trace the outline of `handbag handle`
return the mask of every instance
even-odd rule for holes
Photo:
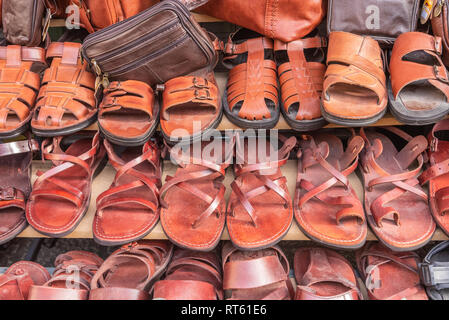
[[[180,0],[181,4],[182,3],[191,11],[207,3],[210,0]]]

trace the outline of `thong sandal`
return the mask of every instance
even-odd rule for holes
[[[32,132],[39,136],[50,137],[72,134],[87,127],[96,121],[97,114],[95,92],[95,77],[91,72],[87,71],[88,65],[86,61],[82,62],[80,54],[80,50],[81,44],[68,42],[62,43],[55,42],[50,44],[46,55],[48,60],[52,59],[51,66],[45,72],[33,116],[31,122]]]
[[[423,154],[427,147],[427,139],[422,136],[412,137],[398,128],[392,127],[386,127],[387,131],[408,142],[404,148],[398,152],[392,141],[386,136],[374,131],[365,131],[361,129],[360,133],[365,141],[365,147],[361,154],[361,162],[360,169],[364,186],[364,203],[369,225],[380,241],[389,248],[395,251],[413,251],[427,244],[431,239],[435,231],[436,227],[429,208],[427,194],[421,187],[417,178],[419,174],[424,161]],[[418,160],[418,166],[412,169],[408,169],[414,161]]]
[[[390,65],[391,81],[388,86],[391,113],[401,122],[410,125],[422,125],[434,123],[443,118],[449,111],[449,84],[448,73],[441,59],[442,47],[441,38],[418,32],[409,32],[400,35],[395,41],[391,57]]]
[[[438,244],[430,250],[422,262],[419,266],[420,270],[420,275],[421,281],[426,288],[426,291],[430,299],[435,300],[449,300],[449,241],[445,241]]]
[[[159,110],[159,102],[150,86],[143,82],[139,81],[127,80],[129,81],[121,81],[111,82],[104,92],[103,100],[99,107],[98,122],[99,129],[106,137],[111,142],[118,145],[131,146],[136,146],[143,145],[153,134],[158,124]]]
[[[149,292],[154,283],[162,274],[165,270],[173,254],[173,246],[167,241],[141,240],[123,246],[106,259],[94,276],[91,283],[90,300],[149,300],[150,296]]]
[[[276,65],[274,61],[273,40],[250,32],[243,28],[229,37],[225,50],[226,55],[223,59],[223,64],[230,69],[226,92],[223,94],[223,101],[224,111],[229,120],[233,123],[242,128],[267,129],[271,129],[277,124],[280,115],[279,100],[278,102],[279,91],[277,77]]]
[[[381,119],[386,112],[388,100],[386,85],[386,78],[383,68],[382,52],[377,41],[369,37],[337,31],[330,33],[327,61],[328,67],[325,74],[323,89],[322,114],[328,122],[335,123],[340,125],[358,127],[374,123]]]
[[[37,142],[33,140],[26,140],[14,142],[0,144],[0,175],[3,179],[0,179],[0,244],[3,244],[13,239],[25,229],[27,225],[25,214],[26,202],[31,191],[31,183],[30,179],[31,173],[31,163],[34,151],[40,150]]]
[[[20,261],[10,266],[4,274],[0,276],[0,300],[28,300],[29,292],[32,285],[42,285],[50,279],[50,275],[44,267],[34,262],[28,261]]]
[[[29,124],[37,95],[40,87],[40,79],[39,72],[46,68],[45,51],[43,48],[30,48],[13,45],[5,47],[0,47],[0,138],[13,138],[20,135],[28,129]]]
[[[326,39],[319,37],[312,37],[285,43],[279,40],[274,41],[275,56],[278,67],[278,73],[281,90],[282,102],[281,111],[286,121],[294,130],[301,131],[309,131],[316,130],[322,127],[326,124],[326,120],[321,116],[321,98],[325,71],[327,67],[321,62],[324,58],[324,52],[323,50],[326,46]],[[316,52],[320,52],[317,60]],[[312,49],[315,53],[309,54]]]
[[[423,287],[420,283],[418,268],[419,258],[417,254],[413,252],[394,252],[383,246],[377,242],[370,242],[362,249],[356,253],[356,257],[357,267],[365,283],[369,296],[371,300],[428,300],[426,293]]]
[[[279,242],[289,230],[293,219],[293,212],[290,195],[287,186],[286,180],[280,169],[288,161],[290,151],[296,146],[296,137],[290,137],[279,150],[275,150],[272,144],[268,139],[266,142],[260,139],[249,141],[253,138],[243,139],[237,138],[237,144],[236,151],[237,161],[234,166],[235,178],[231,185],[232,191],[229,199],[227,215],[227,225],[230,238],[235,246],[242,250],[257,250],[272,246]],[[267,144],[262,146],[263,142]]]
[[[354,136],[349,139],[346,151],[344,151],[342,141],[335,136],[328,134],[317,134],[313,136],[306,136],[299,142],[298,163],[298,173],[294,203],[295,218],[304,234],[318,243],[338,249],[357,249],[363,246],[366,240],[367,232],[367,224],[365,220],[365,214],[361,203],[353,188],[350,186],[348,177],[357,168],[359,154],[362,150],[364,145],[363,139],[359,136]]]
[[[357,286],[357,279],[351,264],[341,255],[331,250],[323,248],[300,248],[295,252],[294,259],[294,269],[297,286],[296,291],[295,300],[363,300],[362,294]]]
[[[89,295],[90,283],[93,276],[103,262],[103,260],[94,253],[83,251],[70,251],[60,255],[55,260],[55,270],[51,278],[43,284],[39,285],[32,285],[29,296],[29,300],[87,300]]]
[[[53,161],[53,167],[45,172],[37,172],[38,177],[34,184],[26,209],[26,216],[29,223],[36,231],[51,237],[62,237],[71,233],[77,226],[87,211],[90,201],[92,180],[103,168],[106,163],[106,152],[100,140],[98,131],[93,138],[90,132],[82,132],[77,135],[65,138],[59,137],[45,140],[41,146],[43,160],[49,160]],[[60,144],[71,143],[67,150],[63,151]]]
[[[125,148],[118,156],[116,149],[105,139],[104,145],[108,154],[109,161],[117,172],[113,182],[109,189],[99,195],[96,201],[97,205],[96,212],[93,222],[93,230],[94,240],[101,245],[121,245],[144,238],[155,226],[159,219],[159,189],[161,185],[162,170],[159,150],[155,143],[149,141],[142,147]]]
[[[223,289],[227,291],[227,300],[290,300],[294,297],[294,292],[292,284],[288,276],[289,272],[289,262],[280,248],[276,246],[256,251],[240,251],[229,242],[226,242],[222,250],[223,280]]]
[[[221,265],[217,255],[213,252],[198,252],[182,249],[176,249],[166,271],[164,280],[157,281],[154,286],[153,300],[222,300],[223,298]]]

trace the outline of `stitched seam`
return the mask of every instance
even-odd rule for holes
[[[158,211],[155,215],[155,217],[151,222],[144,225],[144,227],[133,233],[127,233],[126,235],[120,236],[109,236],[101,232],[99,228],[100,224],[100,219],[96,213],[93,223],[93,225],[94,223],[96,236],[98,236],[105,239],[125,239],[145,232],[157,223],[159,219],[159,209]]]

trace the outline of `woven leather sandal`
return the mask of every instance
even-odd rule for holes
[[[301,131],[310,131],[318,129],[322,127],[327,123],[321,114],[321,98],[326,67],[322,62],[325,56],[323,48],[327,47],[325,38],[317,37],[312,37],[285,43],[279,40],[274,40],[274,48],[281,91],[282,101],[281,111],[286,121],[294,130]],[[306,50],[316,49],[314,54],[306,53]]]
[[[82,62],[80,55],[81,43],[73,43],[67,42],[63,43],[53,42],[49,47],[46,54],[47,60],[52,60],[51,65],[45,72],[31,123],[33,133],[40,136],[49,137],[72,134],[85,128],[96,121],[97,111],[95,93],[95,76],[87,70],[88,65],[86,61]]]
[[[48,281],[41,285],[33,285],[30,291],[29,300],[87,300],[89,295],[90,283],[93,276],[103,262],[103,260],[94,253],[83,251],[70,251],[60,255],[55,260],[55,270],[52,276]]]
[[[164,280],[157,281],[154,286],[153,300],[222,300],[223,298],[221,265],[218,257],[215,252],[198,252],[182,249],[176,249],[165,274]]]
[[[104,262],[93,278],[91,284],[90,300],[150,300],[150,290],[154,284],[164,272],[173,254],[173,246],[169,241],[141,240],[126,245],[112,253]]]
[[[34,184],[26,209],[26,216],[29,223],[36,231],[51,237],[62,237],[71,233],[79,223],[87,211],[90,202],[91,188],[93,177],[101,171],[106,163],[106,152],[100,139],[98,131],[93,138],[91,132],[82,132],[77,135],[65,138],[58,137],[44,141],[41,148],[43,160],[49,160],[53,161],[53,167],[45,172],[37,172],[38,177]],[[61,144],[67,143],[73,142],[64,152],[61,148]],[[68,141],[74,138],[76,142]]]
[[[37,95],[40,87],[40,79],[39,72],[46,68],[45,51],[43,48],[30,48],[13,45],[5,47],[0,47],[0,138],[12,138],[18,136],[28,129],[29,124]]]
[[[118,155],[113,146],[105,139],[104,144],[110,162],[117,172],[113,182],[109,188],[97,197],[96,214],[93,221],[93,233],[95,241],[102,245],[120,245],[139,240],[152,231],[159,219],[159,189],[161,185],[162,170],[159,149],[154,142],[149,141],[142,147],[126,148]]]
[[[449,241],[445,241],[440,243],[439,243],[429,251],[423,260],[419,265],[421,282],[426,288],[426,292],[431,300],[449,300]]]

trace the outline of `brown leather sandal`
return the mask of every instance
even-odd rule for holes
[[[0,138],[12,138],[20,135],[28,129],[29,124],[37,95],[40,87],[40,78],[39,73],[46,67],[45,52],[44,48],[30,48],[13,45],[5,47],[0,47]]]
[[[91,279],[104,261],[94,253],[83,251],[70,251],[60,255],[55,260],[55,270],[52,276],[48,281],[41,285],[36,284],[31,287],[29,296],[29,300],[87,300],[89,295],[90,285]]]
[[[326,67],[322,62],[325,56],[323,48],[327,47],[326,39],[319,37],[312,37],[285,43],[279,40],[274,40],[274,47],[282,98],[281,112],[283,113],[284,118],[293,129],[299,131],[310,131],[318,129],[322,127],[327,123],[321,114],[321,98]],[[305,50],[315,50],[315,54],[308,54]]]
[[[149,300],[150,296],[149,292],[154,283],[162,275],[171,259],[173,252],[173,246],[169,241],[141,240],[123,246],[106,259],[94,276],[91,282],[90,300]]]
[[[223,289],[228,291],[226,293],[227,300],[291,300],[294,296],[294,290],[291,282],[289,278],[289,264],[287,258],[279,247],[275,246],[256,251],[240,251],[229,242],[226,242],[222,249],[223,279]]]
[[[280,115],[279,98],[279,90],[277,78],[276,64],[274,61],[273,40],[242,29],[230,36],[225,51],[226,56],[223,59],[223,64],[230,69],[226,92],[223,97],[224,112],[230,121],[240,127],[245,128],[258,128],[271,129],[277,124]]]
[[[50,137],[72,134],[87,127],[96,121],[97,111],[95,93],[95,77],[91,72],[87,71],[88,65],[87,61],[82,62],[80,54],[81,44],[68,42],[62,43],[55,42],[50,44],[46,55],[48,60],[52,59],[51,66],[45,72],[33,116],[31,122],[32,132],[39,136]]]
[[[50,274],[44,267],[34,262],[28,261],[20,261],[10,266],[3,275],[0,275],[0,300],[28,300],[29,292],[32,285],[42,285],[50,279]]]
[[[363,249],[359,250],[356,254],[357,267],[365,283],[369,296],[371,300],[428,300],[425,289],[420,283],[418,264],[420,260],[419,256],[413,252],[394,252],[375,242],[369,242]]]
[[[417,179],[424,161],[423,154],[427,147],[426,137],[420,136],[412,137],[398,128],[388,127],[388,131],[408,142],[408,143],[399,153],[392,141],[386,136],[374,131],[365,132],[362,128],[360,132],[365,141],[365,147],[361,154],[361,163],[360,167],[364,186],[364,203],[369,225],[378,238],[389,248],[395,251],[406,251],[415,250],[423,246],[430,241],[434,233],[436,226],[431,214],[428,204],[428,197],[425,191],[421,188]],[[418,167],[409,170],[410,165],[418,159]]]
[[[383,62],[382,51],[377,41],[367,36],[361,36],[344,32],[336,31],[330,33],[327,60],[327,68],[323,88],[322,114],[327,121],[339,125],[359,127],[374,123],[383,117],[387,109],[388,97],[387,98],[386,78],[383,68]]]
[[[331,250],[323,248],[300,248],[295,252],[294,259],[294,268],[297,287],[296,290],[295,300],[363,300],[363,296],[357,286],[357,279],[353,268],[349,262],[341,255]]]
[[[161,198],[161,224],[168,238],[179,247],[200,251],[210,251],[216,247],[219,242],[224,229],[226,208],[225,189],[223,183],[226,168],[230,165],[234,152],[234,140],[229,141],[214,139],[210,142],[203,141],[201,145],[201,154],[195,154],[195,147],[191,144],[187,150],[175,148],[171,149],[171,159],[179,165],[174,176],[167,176],[166,182],[160,190]]]
[[[20,141],[0,144],[0,181],[0,244],[3,244],[15,238],[20,232],[26,228],[27,224],[25,216],[26,201],[31,191],[31,184],[30,180],[31,172],[31,163],[33,155],[33,151],[39,150],[39,146],[36,141],[31,140]]]
[[[293,219],[293,212],[291,200],[286,181],[280,169],[288,161],[290,151],[296,146],[296,138],[292,137],[285,141],[281,149],[275,150],[270,141],[266,140],[266,146],[261,146],[261,140],[250,141],[250,138],[242,140],[238,137],[236,151],[237,161],[234,166],[235,178],[231,185],[232,191],[229,199],[227,215],[227,226],[230,238],[235,246],[242,250],[257,250],[270,247],[279,242],[289,230]]]
[[[104,94],[102,102],[99,107],[98,124],[100,130],[110,142],[118,145],[131,146],[137,146],[142,145],[150,139],[158,125],[159,109],[159,99],[155,98],[155,94],[150,86],[143,82],[139,81],[128,80],[124,81],[111,82],[108,87],[104,89]]]
[[[223,298],[221,265],[218,256],[213,252],[198,252],[182,249],[176,249],[165,274],[164,280],[157,281],[154,286],[153,300],[222,300]]]
[[[155,226],[159,219],[159,190],[161,183],[162,169],[160,159],[160,152],[155,143],[149,141],[142,147],[126,148],[118,155],[111,144],[105,140],[104,145],[108,154],[109,161],[117,172],[113,182],[109,189],[98,196],[96,202],[96,214],[93,221],[93,235],[96,242],[102,245],[120,245],[139,240],[147,235]]]
[[[52,160],[54,166],[46,172],[37,172],[38,178],[35,182],[26,209],[26,216],[29,223],[36,231],[51,237],[62,237],[71,233],[77,226],[87,211],[90,201],[92,178],[101,171],[106,163],[106,152],[100,139],[98,131],[93,138],[91,132],[82,132],[77,135],[65,138],[59,137],[45,140],[42,145],[42,160]],[[64,152],[61,148],[61,144],[67,143],[73,142]],[[75,138],[75,142],[69,140]]]
[[[363,207],[354,190],[350,185],[348,177],[357,167],[359,154],[362,150],[364,145],[363,139],[359,136],[354,136],[349,139],[346,151],[344,151],[342,141],[335,136],[328,134],[317,134],[313,136],[306,136],[299,142],[298,163],[298,172],[294,202],[295,218],[300,228],[306,236],[321,244],[340,249],[357,249],[363,246],[366,240],[367,228]]]

